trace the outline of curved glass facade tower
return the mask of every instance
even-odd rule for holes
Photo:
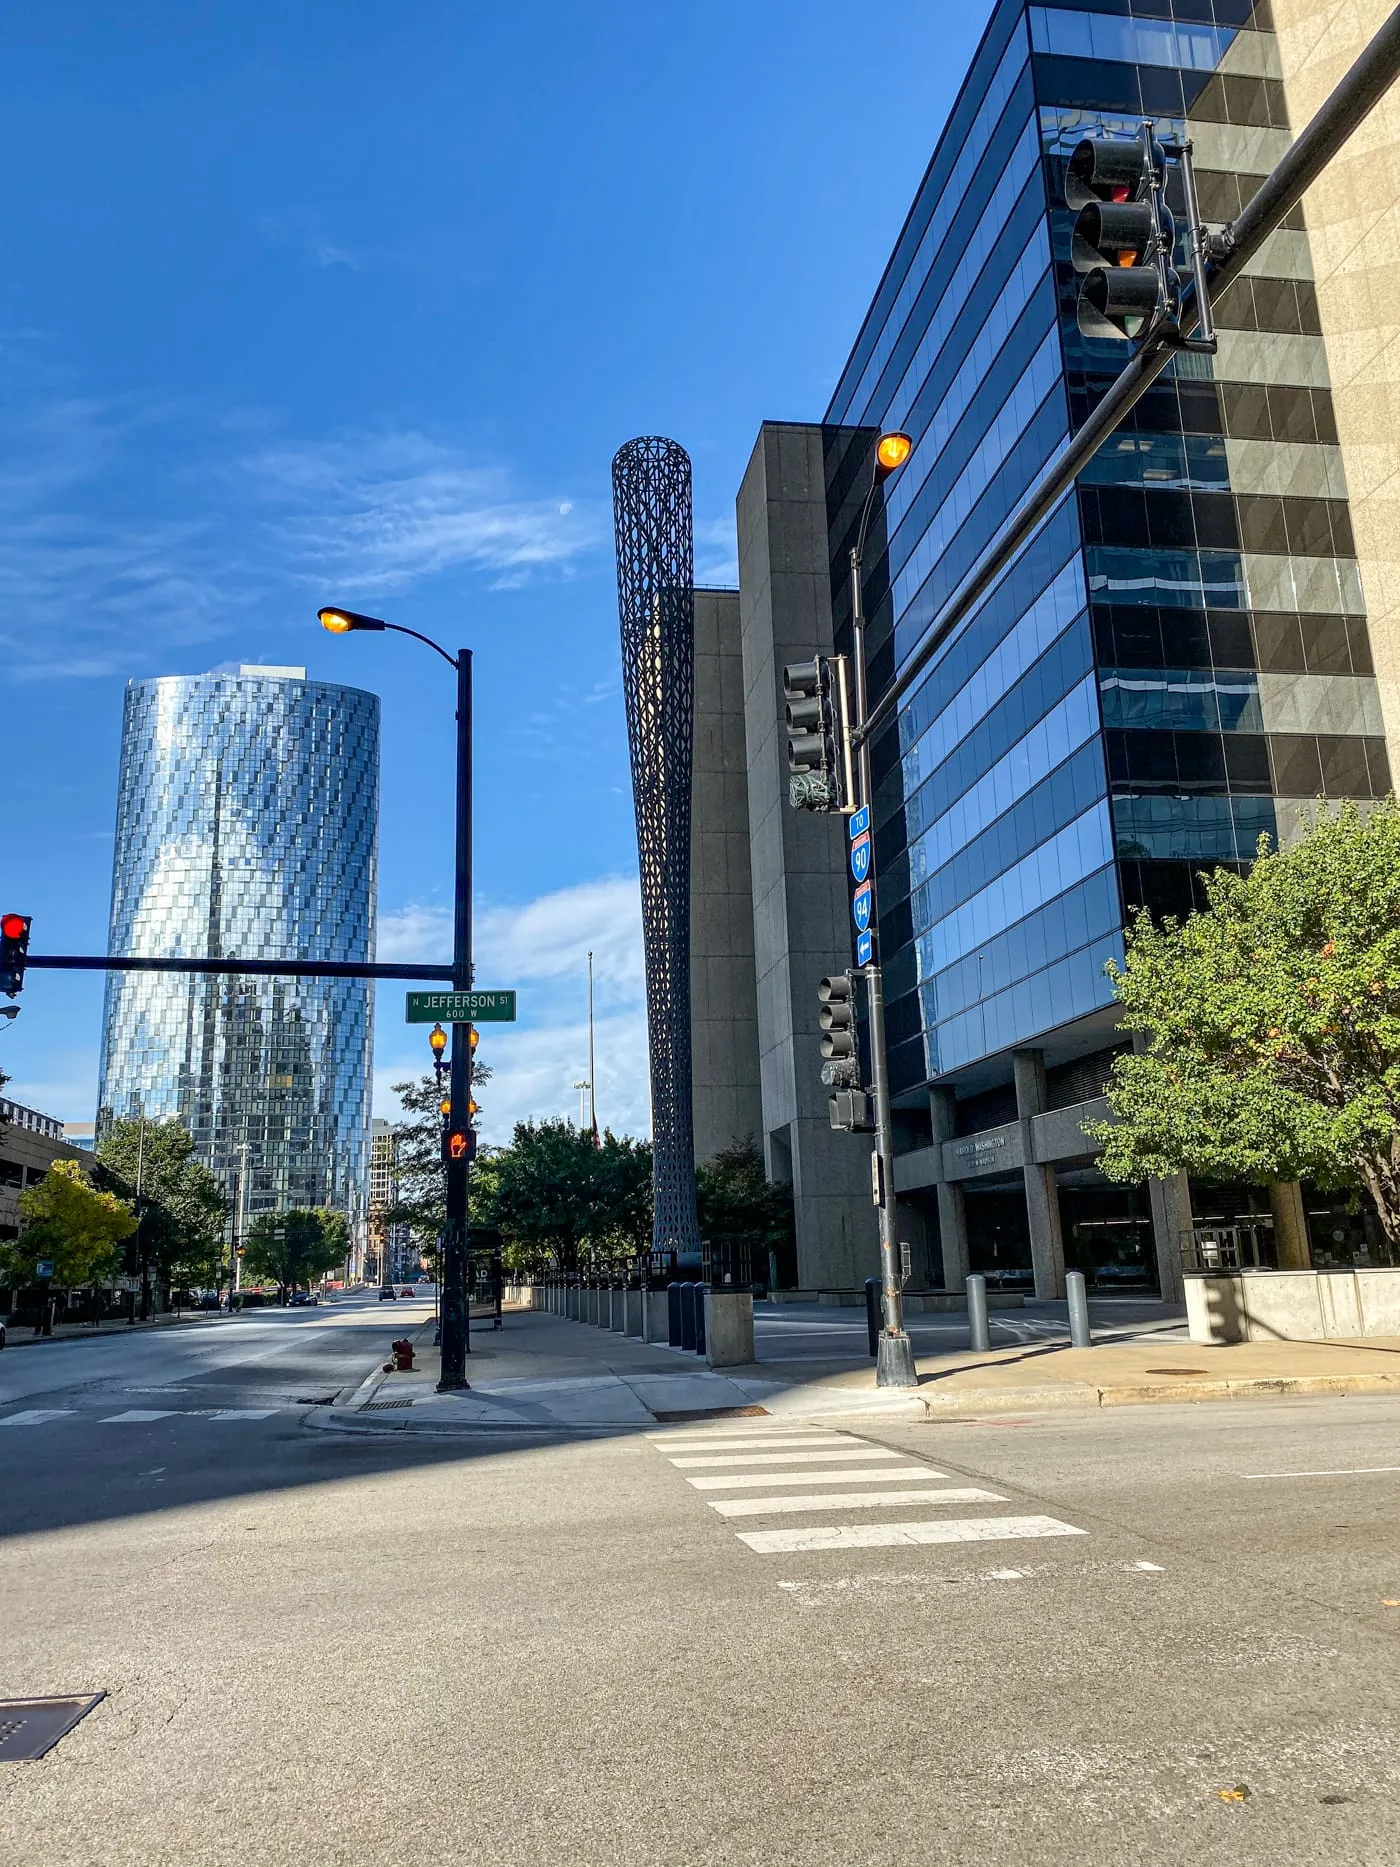
[[[239,673],[153,679],[128,684],[123,722],[109,951],[134,955],[366,960],[374,958],[378,795],[378,696],[305,678],[303,670],[243,668]],[[367,1179],[371,1092],[372,992],[370,982],[113,972],[107,986],[99,1119],[176,1116],[194,1136],[199,1158],[220,1176],[245,1222],[261,1211],[321,1205],[347,1212],[359,1240]]]

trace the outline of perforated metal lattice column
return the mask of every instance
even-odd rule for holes
[[[694,652],[693,534],[690,460],[679,444],[661,437],[641,437],[620,448],[612,468],[623,673],[638,840],[646,969],[654,1159],[654,1249],[698,1251],[693,1149],[690,1003],[690,883]]]

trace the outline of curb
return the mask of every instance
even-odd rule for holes
[[[1097,1387],[1085,1383],[1029,1389],[970,1389],[919,1397],[928,1417],[958,1417],[1027,1411],[1089,1410],[1129,1405],[1172,1404],[1379,1393],[1400,1394],[1400,1375],[1266,1377]]]
[[[87,1343],[107,1339],[134,1339],[143,1334],[177,1327],[204,1326],[220,1319],[227,1320],[226,1313],[193,1313],[178,1317],[161,1318],[133,1325],[127,1323],[49,1337],[37,1336],[27,1333],[19,1337],[11,1332],[5,1352],[26,1347],[52,1346],[64,1343]]]

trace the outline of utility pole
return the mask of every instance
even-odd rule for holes
[[[450,1149],[446,1164],[446,1205],[441,1304],[441,1368],[439,1392],[466,1389],[466,1356],[469,1351],[469,1308],[466,1284],[470,1158],[471,1025],[452,1023],[450,1089],[452,1129],[465,1137],[467,1143],[459,1153]],[[453,990],[470,991],[473,984],[472,945],[472,652],[464,648],[457,653],[457,742],[453,976]]]
[[[588,1047],[589,1053],[588,1078],[590,1122],[591,1130],[596,1143],[598,1134],[596,1106],[596,1076],[594,1042],[593,954],[591,950],[587,954],[588,966]]]

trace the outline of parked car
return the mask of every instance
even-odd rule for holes
[[[289,1300],[290,1306],[310,1306],[319,1304],[319,1298],[317,1294],[309,1291],[297,1290],[292,1293]]]
[[[200,1295],[194,1307],[202,1311],[219,1311],[222,1307],[221,1298],[217,1292],[207,1291]]]
[[[397,1291],[394,1286],[386,1284],[380,1288],[379,1295],[379,1301],[390,1300],[397,1300]]]
[[[4,1319],[0,1319],[0,1351],[6,1346],[7,1338],[7,1326]]]

